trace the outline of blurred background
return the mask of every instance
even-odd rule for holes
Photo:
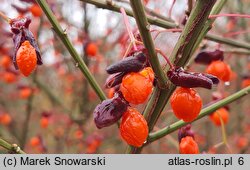
[[[120,139],[119,130],[116,125],[101,129],[97,129],[94,123],[92,114],[95,107],[100,101],[84,77],[63,45],[54,33],[46,17],[38,6],[28,0],[0,0],[0,11],[12,18],[28,16],[32,18],[30,28],[38,42],[41,51],[44,64],[38,67],[34,73],[27,78],[20,74],[14,67],[10,58],[13,54],[13,42],[10,26],[1,19],[0,26],[0,137],[12,143],[16,143],[28,153],[124,153],[127,144]],[[47,0],[62,27],[66,30],[71,41],[88,66],[91,72],[108,96],[112,95],[112,91],[105,89],[104,84],[107,76],[105,68],[112,63],[121,59],[128,46],[129,37],[121,14],[98,8],[90,4],[86,4],[77,0]],[[229,122],[225,124],[228,146],[222,144],[222,132],[221,127],[215,126],[208,116],[192,124],[192,128],[195,133],[195,138],[202,153],[250,153],[249,145],[250,133],[250,113],[249,96],[248,96],[234,102],[228,106]],[[194,56],[202,50],[212,51],[218,48],[224,51],[224,59],[232,69],[230,81],[210,90],[202,89],[197,89],[203,100],[203,105],[210,103],[215,96],[220,99],[238,91],[249,84],[245,81],[250,74],[249,51],[239,52],[236,48],[210,41],[204,40]],[[216,20],[210,33],[240,41],[250,42],[250,19],[230,18],[221,17]],[[145,0],[144,3],[148,10],[158,13],[166,18],[170,18],[180,25],[185,17],[185,10],[187,10],[187,0],[176,0],[171,14],[169,11],[173,1]],[[143,153],[179,153],[177,131],[145,147]],[[180,33],[163,32],[155,40],[155,45],[169,56],[178,38]],[[221,13],[239,13],[248,14],[250,6],[250,0],[227,1]],[[172,112],[168,104],[160,117],[154,130],[157,130],[178,120]],[[192,63],[188,66],[190,71],[205,72],[206,66]],[[112,0],[117,4],[129,7],[126,0]],[[138,31],[134,19],[130,18],[130,24],[134,32]],[[141,112],[145,105],[136,106]],[[152,29],[162,30],[163,29],[152,25]],[[7,153],[4,149],[0,147],[0,153]],[[160,58],[161,64],[165,64],[164,60]]]

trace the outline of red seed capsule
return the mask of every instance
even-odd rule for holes
[[[225,62],[221,61],[215,61],[213,62],[207,67],[206,72],[209,74],[211,74],[217,77],[223,81],[226,82],[230,80],[230,75],[232,71],[231,70],[229,66]]]
[[[196,143],[192,137],[188,136],[183,138],[182,138],[180,143],[179,148],[181,154],[198,154],[199,152],[198,144]]]
[[[148,128],[147,123],[143,116],[142,116],[140,112],[133,108],[128,108],[128,109],[124,114],[122,118],[122,121],[120,125],[120,132],[121,136],[128,144],[133,146],[138,147],[142,146],[144,142],[145,142],[148,135]]]
[[[173,111],[177,118],[181,119],[186,122],[190,122],[197,118],[198,114],[199,114],[202,107],[202,101],[199,95],[194,89],[190,88],[182,88],[183,87],[176,89],[176,90],[172,95],[170,101],[171,106],[173,110]]]
[[[229,119],[229,115],[228,111],[224,108],[221,108],[219,109],[210,115],[210,118],[213,123],[217,126],[221,126],[221,122],[220,117],[225,125],[227,123]]]
[[[14,49],[13,63],[16,69],[18,69],[17,61],[17,53],[20,49],[23,43],[24,45],[25,41],[28,41],[30,45],[31,46],[34,48],[28,48],[31,49],[35,49],[37,59],[36,60],[38,65],[39,65],[43,64],[40,51],[37,44],[35,39],[32,33],[29,29],[29,26],[31,22],[31,19],[29,18],[14,18],[16,19],[11,19],[10,24],[13,35]],[[26,43],[27,45],[27,42]]]
[[[120,89],[124,97],[129,103],[136,104],[141,104],[145,102],[150,94],[151,94],[153,88],[153,84],[151,80],[144,76],[139,73],[135,73],[133,72],[128,74],[123,77],[122,82],[120,86]]]

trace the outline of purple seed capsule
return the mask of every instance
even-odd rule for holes
[[[110,75],[106,80],[105,85],[106,88],[111,88],[115,86],[120,84],[122,81],[122,79],[125,74],[126,73],[121,72],[123,73],[118,73]]]
[[[35,48],[37,57],[37,64],[39,65],[43,64],[42,61],[41,54],[35,39],[32,33],[29,29],[29,26],[31,22],[31,19],[29,18],[15,18],[17,19],[12,19],[10,22],[11,30],[13,34],[14,50],[13,62],[16,69],[18,69],[18,67],[16,61],[16,54],[21,45],[24,41],[29,41],[30,44]]]
[[[101,129],[101,128],[109,126],[117,122],[122,116],[125,111],[126,111],[129,104],[128,103],[123,97],[121,93],[122,92],[117,92],[113,98],[102,101],[101,103],[97,105],[93,113],[94,115],[94,121],[96,125],[97,128]]]
[[[191,136],[194,140],[194,133],[191,129],[191,124],[189,124],[179,129],[178,134],[178,138],[179,144],[181,141],[181,139],[187,136]]]
[[[106,68],[107,73],[112,74],[120,72],[128,73],[129,72],[137,72],[144,68],[147,64],[147,60],[146,56],[142,53],[138,53],[137,55],[133,56],[126,57],[125,59],[121,60],[114,64],[113,64]]]
[[[214,61],[221,60],[223,61],[224,58],[223,51],[219,50],[217,50],[210,52],[204,51],[199,53],[196,57],[194,61],[197,63],[202,64],[208,65],[209,64]]]
[[[167,73],[167,75],[171,82],[177,86],[179,86],[189,88],[201,87],[209,89],[211,89],[213,84],[217,84],[219,83],[219,79],[216,77],[212,75],[204,73],[199,73],[189,72],[185,71],[182,67],[180,67],[173,70],[169,70]]]

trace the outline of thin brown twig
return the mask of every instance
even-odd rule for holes
[[[4,19],[6,22],[10,23],[11,19],[4,14],[4,13],[0,11],[0,17]]]

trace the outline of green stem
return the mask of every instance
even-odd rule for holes
[[[250,86],[247,87],[223,99],[218,102],[211,105],[201,110],[201,111],[198,117],[192,122],[194,122],[206,116],[220,108],[231,103],[232,102],[250,93]],[[171,133],[188,124],[190,124],[181,120],[176,122],[171,125],[167,126],[164,128],[156,132],[149,134],[148,141],[147,139],[147,144],[152,142],[165,136]]]
[[[171,54],[170,59],[172,61],[178,66],[184,66],[187,62],[190,59],[192,50],[195,45],[196,42],[199,37],[205,37],[205,33],[204,35],[201,34],[204,26],[215,2],[217,0],[208,0],[210,1],[204,0],[200,0],[196,2],[194,9],[193,9],[180,37],[174,49]]]
[[[177,66],[185,66],[185,65],[190,57],[191,50],[195,43],[203,26],[206,21],[215,1],[216,0],[209,0],[211,1],[203,0],[198,0],[195,5],[194,9],[193,9],[180,37],[172,53],[170,58],[173,64],[174,61]],[[161,90],[157,101],[154,101],[154,97],[150,99],[149,103],[153,102],[157,102],[153,104],[155,105],[150,104],[155,107],[151,109],[146,109],[151,111],[151,113],[147,113],[145,114],[151,115],[149,122],[148,120],[149,131],[151,131],[156,123],[159,117],[167,102],[175,88],[175,86],[169,83],[167,87],[167,89],[163,89]],[[140,153],[142,149],[140,148],[131,148],[131,147],[127,149],[127,153]],[[169,67],[165,69],[167,70]],[[128,152],[131,151],[133,152]]]
[[[148,123],[149,121],[150,120],[152,115],[151,115],[153,110],[155,107],[155,105],[157,102],[158,101],[161,90],[158,88],[154,88],[154,89],[150,98],[143,112],[143,115],[147,121]]]
[[[120,13],[120,9],[122,6],[117,4],[113,1],[109,0],[80,0],[80,1],[95,5],[96,6],[99,8],[107,9],[113,11]],[[176,24],[172,22],[166,21],[165,20],[150,16],[147,16],[147,20],[152,24],[153,24],[164,27],[165,28],[170,28],[177,27],[177,25]],[[133,11],[126,8],[125,9],[127,15],[133,17]]]
[[[66,31],[62,29],[59,23],[51,10],[48,5],[46,1],[47,0],[36,0],[36,1],[40,6],[50,22],[55,32],[61,40],[71,55],[74,59],[76,63],[76,64],[89,82],[92,87],[101,100],[105,100],[106,98],[105,94],[104,93],[96,81],[84,62],[73,46],[68,37]]]
[[[154,17],[155,17],[165,20],[165,21],[174,22],[174,20],[163,15],[157,12],[152,9],[151,9],[146,6],[144,6],[145,12],[150,15]],[[130,4],[130,2],[126,0],[117,0],[117,2],[122,2],[128,4]]]
[[[193,62],[195,55],[194,57],[193,55],[197,49],[204,38],[208,32],[212,27],[212,25],[214,22],[216,18],[210,18],[206,23],[203,28],[192,50],[191,55],[192,57],[189,62],[187,66],[187,67]],[[227,0],[219,0],[221,1],[217,1],[214,6],[210,14],[210,15],[214,15],[219,14],[224,5],[225,5],[226,1]],[[217,36],[213,37],[216,38],[216,37]],[[208,36],[209,37],[212,35]]]
[[[237,5],[238,3],[238,12],[242,14],[246,12],[244,10],[245,6],[244,7],[245,3],[240,0],[238,0]],[[247,30],[248,28],[248,24],[246,18],[241,18],[240,21],[240,26],[241,26],[243,30]],[[250,41],[250,37],[249,34],[247,34],[245,36],[244,35],[245,41],[249,42]]]
[[[158,81],[160,87],[165,87],[167,79],[162,69],[161,68],[155,49],[153,41],[150,33],[149,26],[145,12],[141,1],[137,1],[131,0],[130,2],[133,10],[134,12],[134,16],[136,20],[138,28],[139,28],[140,34],[143,40],[143,42],[148,51],[150,57],[149,60],[153,68],[156,75],[159,79],[159,83]],[[153,112],[156,107],[156,104],[161,91],[159,87],[155,87],[153,94],[146,107],[144,113],[144,115],[149,124],[149,129],[151,129],[150,122],[153,118],[154,120],[156,115],[152,115]],[[127,153],[137,153],[141,152],[142,148],[135,148],[131,146],[128,146],[126,152]]]
[[[208,19],[208,20],[205,25],[204,25],[199,37],[197,41],[196,42],[196,43],[193,48],[191,54],[193,54],[200,44],[204,37],[210,29],[215,20],[215,18],[211,18],[213,19]],[[214,6],[210,14],[210,15],[214,15],[219,14],[221,10],[226,2],[226,0],[219,0],[221,1],[217,1]]]
[[[20,149],[16,144],[11,144],[4,140],[0,138],[0,146],[1,146],[6,149],[10,151],[11,152],[13,152],[19,154],[25,154],[25,152]]]
[[[161,90],[160,93],[158,100],[155,105],[156,106],[153,111],[151,118],[148,124],[149,130],[150,131],[152,131],[159,117],[166,105],[166,104],[168,101],[171,95],[175,89],[175,87],[176,86],[172,85],[167,89]]]
[[[224,53],[236,54],[241,55],[250,55],[250,51],[239,49],[222,49]]]
[[[188,8],[186,14],[189,16],[192,10],[193,6],[193,0],[188,0]]]
[[[250,49],[250,45],[249,44],[244,42],[240,42],[235,40],[222,37],[211,34],[208,34],[204,37],[207,39],[215,42],[224,44],[232,46],[246,49]],[[107,0],[79,0],[85,2],[92,4],[99,8],[106,9],[116,12],[120,13],[119,9],[123,6],[117,4],[113,1],[111,2]],[[171,28],[176,28],[179,26],[175,23],[170,22],[172,21],[167,21],[160,19],[157,18],[157,16],[153,17],[151,16],[147,16],[148,22],[153,25],[168,29]],[[132,17],[133,17],[133,13],[132,10],[126,9],[125,8],[126,14]],[[219,0],[221,1],[216,1],[218,2],[223,1],[225,0]]]
[[[151,35],[150,30],[150,26],[147,19],[142,2],[143,1],[134,0],[130,0],[130,3],[133,10],[135,19],[141,35],[145,48],[146,48],[149,55],[149,58],[148,58],[153,69],[156,77],[157,77],[159,81],[158,82],[160,86],[160,87],[164,87],[166,83],[167,79],[163,71],[159,62],[153,41]]]
[[[249,43],[242,42],[233,40],[234,39],[229,39],[221,37],[216,35],[208,34],[205,38],[208,40],[214,41],[218,43],[230,45],[235,47],[242,48],[249,50],[250,50],[250,46]]]

